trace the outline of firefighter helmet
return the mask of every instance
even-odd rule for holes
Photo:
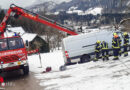
[[[113,36],[117,35],[117,33],[113,33]]]
[[[125,32],[123,34],[124,36],[128,34],[129,33]]]
[[[97,40],[97,43],[100,44],[100,40]]]

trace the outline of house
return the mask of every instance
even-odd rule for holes
[[[39,49],[41,53],[48,52],[49,52],[49,47],[47,42],[46,44],[46,41],[38,35],[33,33],[26,33],[22,27],[11,27],[7,28],[7,29],[5,33],[5,36],[8,37],[14,36],[14,32],[15,33],[19,34],[22,38],[24,42],[28,41],[29,42],[29,46],[28,50],[32,50]]]
[[[25,43],[27,39],[29,43],[29,50],[32,50],[39,49],[41,53],[48,52],[49,52],[49,46],[47,42],[46,44],[46,41],[36,34],[29,33],[25,33],[25,35],[24,33],[22,37]]]

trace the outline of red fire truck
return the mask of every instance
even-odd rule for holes
[[[9,18],[13,17],[18,18],[21,16],[22,16],[29,19],[33,20],[52,27],[57,29],[68,33],[69,34],[73,35],[77,35],[77,33],[76,33],[67,27],[64,26],[54,21],[47,18],[48,17],[41,16],[37,14],[22,8],[13,4],[12,4],[6,14],[3,20],[0,25],[0,72],[8,71],[11,70],[22,69],[24,73],[24,74],[28,74],[29,72],[29,67],[27,59],[27,56],[28,52],[26,51],[26,47],[21,37],[20,36],[4,37],[4,33],[6,30],[6,26],[8,22]]]

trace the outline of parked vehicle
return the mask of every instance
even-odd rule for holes
[[[27,59],[27,53],[26,48],[21,37],[17,36],[14,37],[0,38],[0,72],[11,71],[9,70],[23,69],[24,74],[28,74],[29,72],[29,67]]]
[[[103,41],[103,40],[107,42],[108,43],[108,47],[111,52],[109,53],[112,53],[112,45],[113,31],[103,30],[99,30],[101,31],[96,31],[88,33],[76,35],[77,36],[70,36],[63,39],[62,44],[64,59],[66,64],[68,64],[80,62],[88,62],[94,58],[95,56],[94,57],[95,48],[95,44],[97,40]],[[123,38],[120,31],[117,31],[117,33],[121,38],[121,39]]]
[[[78,34],[71,29],[63,25],[62,25],[59,23],[44,16],[41,16],[36,13],[32,12],[20,7],[13,4],[11,4],[10,7],[7,12],[0,25],[0,73],[6,71],[19,69],[23,69],[24,74],[28,74],[29,72],[29,67],[27,59],[27,55],[29,52],[27,51],[22,39],[19,35],[20,34],[18,34],[14,32],[15,34],[14,36],[10,37],[5,37],[4,34],[5,33],[9,18],[12,18],[13,17],[17,19],[18,18],[21,16],[23,16],[24,17],[40,23],[43,24],[44,24],[59,30],[62,31],[66,32],[71,35],[76,35]],[[29,43],[26,43],[27,47],[28,46],[27,44]]]

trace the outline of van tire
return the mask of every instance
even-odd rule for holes
[[[83,55],[80,59],[80,61],[81,63],[90,62],[90,55]]]

